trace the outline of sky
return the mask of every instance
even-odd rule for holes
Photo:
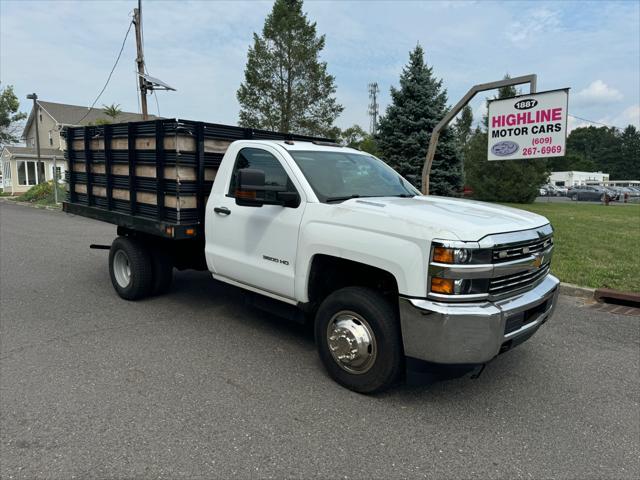
[[[355,123],[369,129],[367,84],[377,82],[380,88],[379,103],[382,114],[390,101],[390,86],[398,86],[399,76],[414,46],[419,42],[426,51],[426,61],[446,89],[450,105],[455,104],[472,85],[500,79],[507,73],[513,76],[537,73],[539,91],[570,87],[570,115],[622,128],[629,124],[640,126],[640,0],[614,2],[528,1],[306,1],[304,7],[310,20],[317,22],[318,33],[326,35],[326,46],[321,56],[336,79],[337,97],[345,110],[336,122],[343,129]],[[157,102],[149,97],[149,112],[169,117],[233,124],[237,123],[239,107],[235,94],[242,80],[247,53],[254,32],[260,32],[271,7],[271,1],[143,1],[143,17],[145,58],[149,73],[176,88],[176,92],[157,92]],[[0,85],[13,85],[24,112],[31,108],[25,94],[35,91],[41,100],[89,106],[101,90],[114,63],[138,0],[33,1],[27,0],[0,0]],[[126,111],[139,111],[135,73],[135,38],[131,30],[118,65],[97,105],[117,103]],[[485,98],[495,93],[488,92],[471,102],[477,122],[485,111]],[[590,124],[583,120],[569,117],[569,129]]]

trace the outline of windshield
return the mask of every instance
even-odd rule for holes
[[[396,172],[380,160],[370,155],[347,152],[309,151],[289,151],[289,152],[307,179],[321,202],[330,202],[346,200],[350,198],[395,196],[404,197],[412,197],[420,193]]]

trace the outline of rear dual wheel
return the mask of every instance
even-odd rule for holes
[[[173,267],[170,256],[158,246],[150,246],[137,238],[120,236],[113,241],[109,256],[109,270],[113,287],[121,298],[129,300],[137,300],[147,296],[165,293],[171,285]]]

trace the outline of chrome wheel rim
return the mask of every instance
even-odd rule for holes
[[[131,280],[131,268],[128,256],[123,250],[119,250],[114,254],[113,264],[113,268],[114,274],[116,281],[120,287],[125,288],[130,284]]]
[[[329,350],[335,362],[344,370],[353,374],[365,374],[373,365],[377,357],[377,347],[374,333],[371,327],[365,319],[357,313],[349,311],[340,311],[333,316],[328,325],[326,335]]]

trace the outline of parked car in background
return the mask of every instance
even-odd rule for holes
[[[546,196],[566,196],[567,192],[567,188],[565,187],[561,187],[551,184],[546,184],[541,187],[541,190],[544,190]]]
[[[612,201],[618,201],[620,198],[620,193],[612,187],[604,187],[603,188],[607,193],[609,196],[609,200]]]
[[[611,200],[615,199],[614,193],[610,192],[599,186],[582,185],[584,186],[576,186],[569,188],[567,195],[572,201],[603,201],[605,195]]]
[[[629,186],[631,187],[626,187],[630,189],[634,192],[631,196],[640,197],[640,187],[636,186]]]

